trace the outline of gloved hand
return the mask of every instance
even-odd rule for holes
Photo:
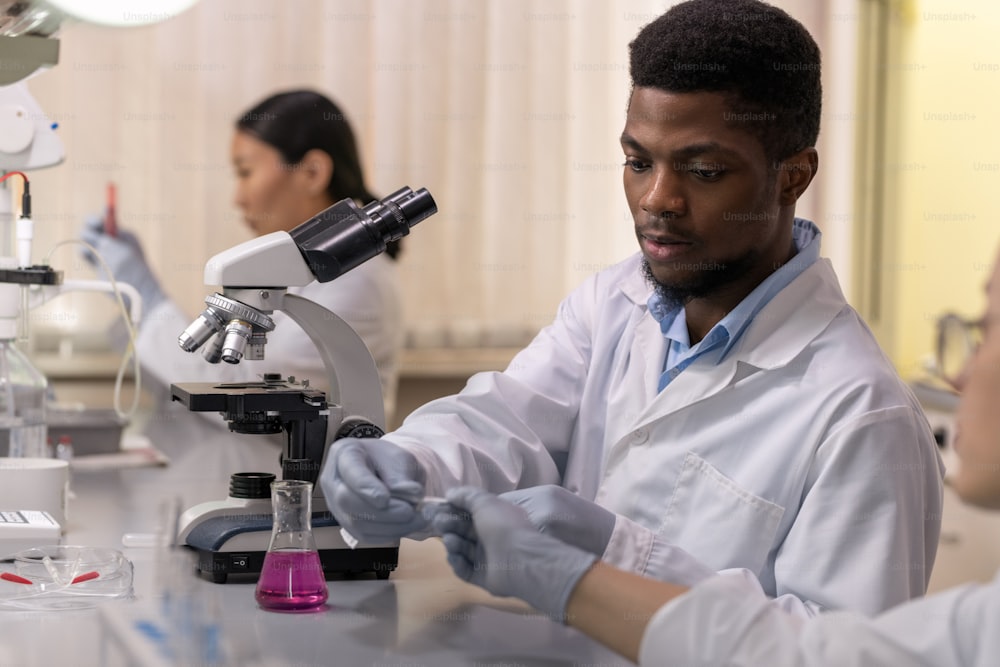
[[[428,529],[428,519],[416,510],[416,505],[425,495],[426,473],[413,454],[390,442],[375,438],[344,438],[334,442],[320,478],[320,484],[330,510],[341,525],[360,541],[374,543],[392,541]]]
[[[524,510],[485,491],[472,487],[459,487],[447,491],[448,505],[441,506],[432,519],[432,526],[442,535],[449,563],[460,578],[484,588],[495,595],[519,597],[556,620],[565,621],[565,610],[570,596],[578,581],[597,560],[596,556],[552,537],[539,533]]]
[[[540,531],[602,558],[610,540],[617,518],[616,514],[557,485],[544,485],[503,493],[499,497],[524,509],[534,526]]]
[[[167,298],[157,279],[146,262],[140,242],[134,234],[126,230],[119,230],[117,237],[104,234],[103,218],[95,216],[87,219],[80,235],[81,240],[87,242],[97,250],[106,262],[116,280],[130,284],[138,291],[142,301],[143,313],[149,313],[159,304]],[[109,279],[91,252],[85,251],[83,256],[98,272],[103,280]]]

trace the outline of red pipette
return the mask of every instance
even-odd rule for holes
[[[34,583],[30,580],[10,572],[0,573],[0,579],[16,583],[26,584],[30,585]],[[101,574],[96,571],[91,571],[77,576],[69,583],[76,584],[98,578]]]
[[[118,229],[116,213],[116,189],[114,183],[109,182],[107,186],[107,200],[104,223],[104,233],[110,236],[115,237],[118,233]]]

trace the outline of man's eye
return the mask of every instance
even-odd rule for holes
[[[635,172],[640,172],[648,168],[648,164],[640,160],[631,158],[627,158],[624,163],[624,166],[630,169]]]
[[[724,169],[717,165],[693,164],[688,166],[687,171],[702,179],[709,180],[716,180],[724,173]]]

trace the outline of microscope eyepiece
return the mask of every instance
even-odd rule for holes
[[[392,199],[391,202],[397,204],[409,228],[429,217],[437,212],[436,204],[432,196],[425,188],[422,188],[415,192],[410,192],[408,196],[399,201]]]
[[[411,227],[438,211],[436,204],[428,191],[423,188],[415,192],[405,187],[380,200],[373,201],[361,208],[351,199],[342,200],[303,223],[289,233],[305,258],[309,269],[319,282],[327,282],[334,279],[384,251],[387,243],[397,240],[408,234]]]

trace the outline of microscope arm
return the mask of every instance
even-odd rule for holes
[[[327,445],[334,439],[342,423],[350,419],[359,418],[374,424],[384,431],[386,427],[382,395],[377,366],[369,350],[358,334],[342,318],[316,303],[296,295],[286,294],[282,297],[280,308],[304,330],[318,350],[324,363],[328,388],[328,404],[341,406],[344,412],[339,420],[332,415],[328,420]]]

